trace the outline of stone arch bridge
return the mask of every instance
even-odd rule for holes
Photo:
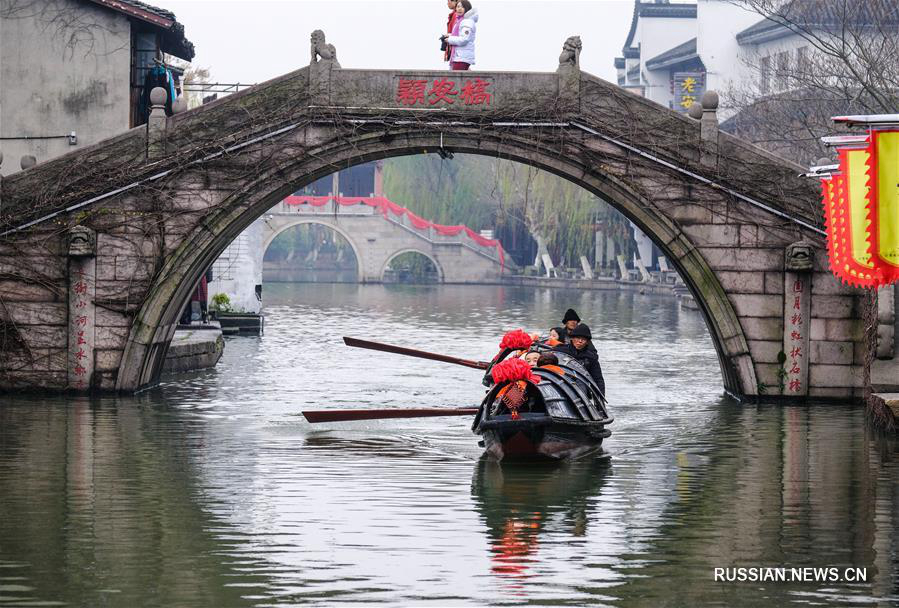
[[[724,389],[737,396],[774,395],[846,398],[861,393],[862,331],[859,293],[836,282],[826,267],[817,185],[796,177],[801,168],[719,131],[711,98],[700,121],[656,105],[578,69],[576,52],[563,52],[557,72],[547,73],[346,70],[314,53],[309,66],[201,107],[165,118],[158,100],[147,125],[3,179],[0,224],[0,385],[6,389],[29,388],[134,391],[157,380],[182,305],[202,273],[236,235],[287,195],[325,175],[362,162],[415,153],[474,153],[508,158],[559,174],[608,201],[650,235],[674,264],[700,304],[720,359]]]
[[[460,230],[457,234],[441,234],[433,228],[413,221],[406,213],[398,216],[366,204],[342,205],[331,200],[320,206],[304,204],[289,204],[290,197],[264,214],[262,226],[262,248],[263,254],[277,236],[292,227],[307,224],[324,225],[338,233],[350,244],[357,262],[358,281],[362,283],[381,283],[390,262],[402,253],[415,252],[429,258],[437,269],[439,283],[481,283],[499,280],[512,261],[507,257],[500,246],[487,246]]]

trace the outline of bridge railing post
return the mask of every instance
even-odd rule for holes
[[[167,118],[165,112],[165,105],[169,95],[163,87],[155,87],[150,91],[151,111],[147,123],[147,160],[154,160],[164,157],[166,150],[166,128]]]
[[[702,165],[710,167],[716,168],[718,163],[719,133],[719,125],[716,111],[719,104],[719,95],[714,91],[706,91],[703,95],[701,99],[702,114],[700,126],[700,133],[702,144],[700,161]]]

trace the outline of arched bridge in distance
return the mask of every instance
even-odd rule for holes
[[[700,304],[720,360],[724,388],[733,394],[849,398],[862,393],[863,332],[859,292],[837,283],[826,267],[818,186],[797,176],[801,168],[719,131],[713,102],[698,121],[650,102],[578,69],[577,53],[563,52],[556,73],[352,70],[314,55],[306,67],[201,107],[166,118],[155,108],[147,125],[5,178],[0,213],[0,387],[133,391],[157,381],[182,306],[202,272],[242,230],[291,193],[328,174],[363,162],[407,154],[460,152],[503,157],[550,171],[591,191],[620,210],[656,242],[674,264]]]
[[[262,233],[263,253],[276,237],[292,227],[310,224],[323,225],[338,233],[352,248],[357,264],[357,280],[362,283],[383,283],[390,262],[403,253],[415,252],[431,260],[437,271],[438,281],[444,283],[474,283],[497,282],[514,262],[506,255],[499,241],[481,236],[465,226],[443,226],[419,217],[384,197],[290,196],[263,215]]]

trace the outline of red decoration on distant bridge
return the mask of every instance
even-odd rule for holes
[[[497,240],[484,237],[465,225],[450,226],[433,223],[418,216],[407,209],[391,201],[385,197],[359,197],[292,195],[284,199],[284,203],[291,206],[308,205],[315,207],[321,207],[332,201],[341,206],[349,206],[363,204],[375,208],[387,218],[389,214],[408,217],[413,227],[422,230],[433,228],[436,233],[445,236],[456,236],[463,232],[472,240],[483,247],[491,247],[497,249],[502,270],[504,269],[505,255],[501,243]]]
[[[478,78],[461,80],[464,84],[460,91],[456,81],[444,77],[432,81],[429,88],[427,79],[400,79],[397,87],[396,100],[399,104],[412,107],[416,105],[433,106],[438,104],[449,105],[453,104],[458,100],[464,105],[491,105],[492,94],[488,90],[492,82]]]

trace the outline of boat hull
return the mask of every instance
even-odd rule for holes
[[[481,424],[479,430],[486,453],[495,460],[512,459],[566,459],[580,456],[595,451],[601,447],[603,439],[612,433],[600,424],[568,424],[556,421],[549,417],[518,419],[502,416]]]

